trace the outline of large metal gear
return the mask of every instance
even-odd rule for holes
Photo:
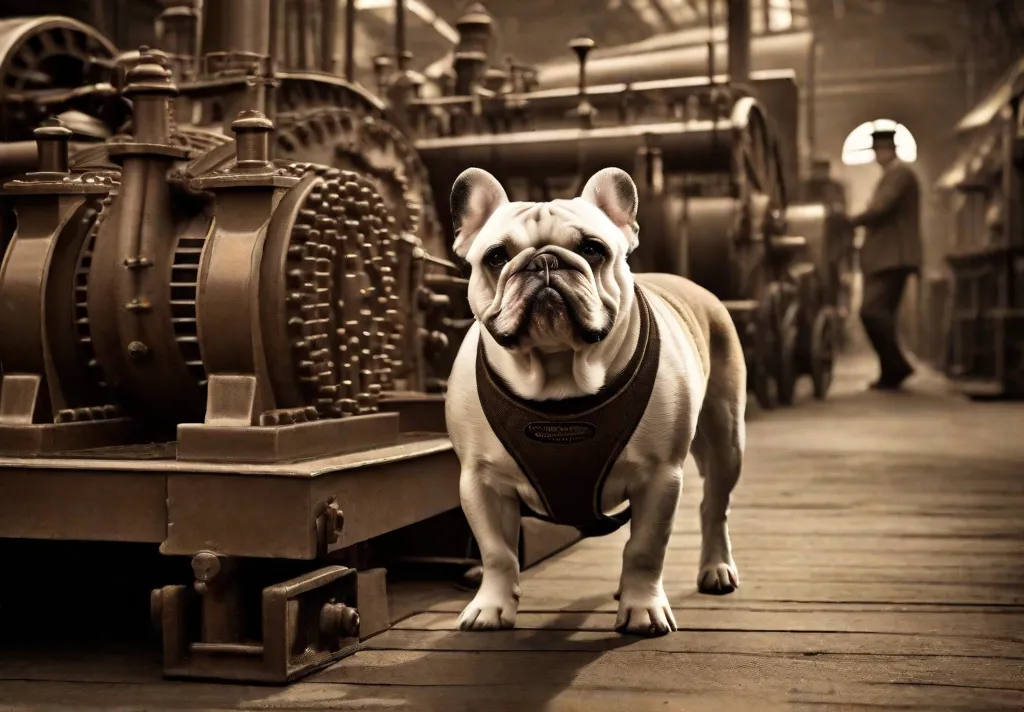
[[[413,144],[386,116],[386,108],[376,97],[357,86],[331,77],[291,72],[279,72],[275,77],[277,84],[274,94],[277,158],[297,163],[309,162],[361,173],[372,181],[402,230],[419,238],[425,250],[435,255],[447,255],[448,247],[436,210],[428,172]]]
[[[399,231],[419,239],[422,247],[433,255],[446,255],[449,249],[437,214],[427,169],[415,148],[405,135],[386,118],[384,106],[372,96],[352,85],[325,77],[312,78],[307,75],[283,72],[276,75],[272,101],[275,107],[275,158],[279,165],[296,164],[315,164],[359,173],[371,181],[376,192],[382,196],[390,214],[396,219]],[[233,159],[233,150],[230,145],[224,145],[202,157],[188,172],[196,175],[221,168]]]
[[[267,360],[283,409],[315,408],[317,416],[334,417],[370,412],[380,392],[390,386],[390,365],[384,357],[402,336],[393,316],[397,299],[390,276],[396,265],[393,249],[395,220],[389,215],[385,203],[368,179],[353,172],[306,164],[294,164],[279,171],[303,179],[284,199],[269,224],[264,258],[274,271],[261,298],[263,313],[270,317],[270,323],[287,325],[285,333],[267,329]]]
[[[29,140],[32,136],[32,130],[40,118],[33,104],[36,98],[62,90],[73,90],[90,83],[90,69],[99,62],[112,61],[117,51],[110,41],[93,28],[67,17],[43,16],[44,17],[0,19],[0,104],[5,108],[0,114],[0,139],[8,141]]]
[[[424,243],[424,247],[435,254],[443,254],[444,244],[430,245],[442,235],[434,210],[427,173],[412,145],[398,129],[382,118],[366,115],[349,108],[324,108],[300,113],[292,112],[282,117],[276,140],[277,157],[295,162],[329,163],[332,167],[360,172],[372,181],[396,219],[400,230],[419,237]]]

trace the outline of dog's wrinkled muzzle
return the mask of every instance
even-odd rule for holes
[[[555,255],[547,252],[541,252],[533,257],[526,267],[526,271],[541,272],[544,274],[545,282],[545,286],[550,286],[550,272],[559,270],[561,265]]]
[[[503,273],[500,307],[485,323],[499,344],[509,349],[518,344],[521,338],[534,329],[534,339],[552,337],[555,332],[562,334],[566,343],[577,340],[587,343],[596,343],[607,335],[612,319],[605,315],[605,319],[593,319],[591,305],[597,287],[591,283],[595,280],[583,258],[563,248],[548,245],[527,255],[520,255],[521,259],[507,268],[507,276]]]

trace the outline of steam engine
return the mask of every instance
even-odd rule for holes
[[[447,354],[460,338],[459,320],[445,312],[464,290],[453,265],[428,253],[445,254],[424,166],[403,134],[384,118],[384,108],[371,94],[332,76],[268,70],[269,16],[265,25],[225,31],[197,67],[190,54],[143,49],[120,58],[96,56],[111,48],[82,25],[58,18],[7,25],[18,65],[54,62],[31,52],[32,46],[63,47],[60,62],[86,76],[85,62],[107,66],[109,79],[82,88],[5,95],[14,116],[38,116],[40,100],[67,120],[50,119],[34,131],[34,140],[5,144],[6,169],[23,168],[38,154],[37,169],[8,183],[5,190],[18,216],[18,230],[7,251],[0,283],[0,299],[10,306],[0,314],[3,412],[0,445],[6,451],[38,452],[119,441],[129,416],[153,436],[168,436],[182,423],[251,426],[346,419],[378,413],[382,399],[401,404],[408,393],[443,392]],[[180,49],[194,33],[196,16],[172,7],[163,18],[169,46]],[[188,450],[190,426],[181,426],[178,448]],[[7,134],[20,139],[25,125],[8,121]],[[105,138],[90,144],[75,138]],[[92,115],[77,110],[84,102]]]
[[[334,73],[332,2],[320,4],[323,17],[309,16],[310,3],[206,1],[202,47],[196,45],[199,14],[190,6],[170,6],[161,17],[163,51],[144,47],[121,55],[91,28],[64,17],[0,22],[3,116],[0,175],[5,175],[0,231],[5,241],[0,293],[0,538],[149,543],[165,555],[191,557],[195,581],[155,588],[150,605],[168,675],[283,682],[327,664],[389,624],[382,569],[367,568],[366,542],[458,509],[458,465],[444,432],[443,391],[454,353],[471,321],[463,281],[448,260],[426,173],[416,151],[376,97]],[[322,45],[296,58],[293,45],[275,47],[277,32],[297,20]],[[311,31],[329,19],[332,32]]]
[[[842,229],[836,200],[793,204],[801,188],[797,152],[799,94],[793,71],[750,72],[749,6],[730,3],[729,46],[730,77],[715,75],[712,47],[708,76],[636,81],[634,74],[656,70],[667,73],[664,62],[647,69],[642,56],[630,65],[624,56],[604,61],[601,76],[605,80],[616,63],[623,65],[623,82],[592,86],[588,81],[588,57],[595,43],[583,37],[570,44],[579,64],[576,88],[542,88],[537,78],[559,74],[510,64],[506,70],[490,66],[490,19],[481,6],[474,6],[458,23],[462,39],[450,71],[441,81],[444,96],[408,100],[409,128],[435,187],[437,213],[448,223],[443,191],[466,166],[478,166],[497,176],[514,200],[544,200],[577,195],[589,174],[611,165],[632,173],[640,194],[641,241],[631,259],[633,270],[673,272],[692,278],[724,301],[737,322],[746,347],[751,388],[763,409],[792,403],[798,376],[810,375],[816,396],[823,399],[829,388],[849,270],[852,235]],[[679,56],[692,62],[692,51]]]

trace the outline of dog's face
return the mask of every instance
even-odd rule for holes
[[[626,172],[611,168],[600,171],[588,181],[580,198],[542,203],[521,202],[510,203],[503,188],[491,174],[472,167],[461,174],[452,188],[451,208],[456,234],[454,251],[472,266],[468,297],[475,316],[501,346],[511,350],[539,349],[544,352],[576,351],[602,341],[612,329],[633,289],[633,281],[625,260],[638,243],[636,186]]]

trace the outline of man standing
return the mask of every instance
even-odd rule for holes
[[[868,206],[861,214],[850,217],[853,227],[864,226],[866,235],[860,252],[860,265],[863,278],[863,299],[860,314],[866,332],[879,359],[881,370],[878,380],[871,384],[872,389],[897,390],[914,370],[899,346],[897,321],[900,305],[908,277],[920,269],[922,258],[920,227],[920,189],[918,179],[910,168],[896,157],[895,130],[876,130],[873,134],[873,146],[877,161],[884,171]]]

